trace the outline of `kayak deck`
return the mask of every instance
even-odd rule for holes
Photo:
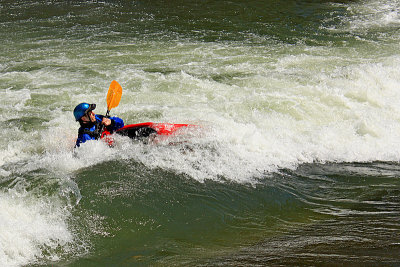
[[[165,135],[163,136],[173,135],[178,130],[185,127],[194,127],[197,125],[189,124],[180,124],[166,123],[162,123],[144,122],[146,123],[131,124],[127,125],[115,131],[115,133],[123,136],[127,136],[132,139],[139,139],[148,137],[152,135]],[[109,135],[111,134],[105,131],[102,137]]]

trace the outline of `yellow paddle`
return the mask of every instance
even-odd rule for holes
[[[113,80],[110,85],[107,95],[107,112],[105,116],[107,118],[109,117],[109,113],[111,109],[118,106],[121,99],[122,93],[122,88],[120,84],[117,81]],[[102,123],[99,130],[99,137],[101,137],[104,129],[104,125]]]
[[[113,80],[110,85],[107,95],[107,110],[106,117],[108,116],[111,109],[118,106],[121,99],[122,93],[122,88],[120,84],[117,81]]]

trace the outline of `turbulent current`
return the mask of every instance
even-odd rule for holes
[[[19,1],[0,1],[0,134],[0,266],[180,266],[373,265],[396,266],[400,263],[400,1],[373,0],[359,1],[86,1]],[[146,122],[188,123],[200,126],[150,143],[135,142],[126,137],[116,136],[114,148],[101,141],[90,141],[74,149],[79,126],[71,112],[80,102],[97,103],[97,114],[105,114],[107,89],[113,79],[123,87],[121,102],[110,114],[122,118],[126,124]]]

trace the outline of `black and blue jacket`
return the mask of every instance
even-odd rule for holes
[[[101,123],[104,116],[95,114],[95,119],[96,117],[96,121],[95,123],[91,123],[89,126],[85,127],[84,125],[79,128],[78,133],[78,137],[76,141],[76,147],[79,147],[81,143],[84,143],[89,140],[96,140],[100,138],[101,132],[100,134]],[[107,126],[106,129],[111,133],[123,127],[125,125],[124,124],[123,120],[117,117],[110,117],[111,121],[111,125]]]

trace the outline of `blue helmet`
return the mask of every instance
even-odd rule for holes
[[[80,103],[80,104],[76,106],[73,112],[74,116],[77,122],[80,118],[81,118],[88,112],[94,110],[96,108],[96,104]]]

